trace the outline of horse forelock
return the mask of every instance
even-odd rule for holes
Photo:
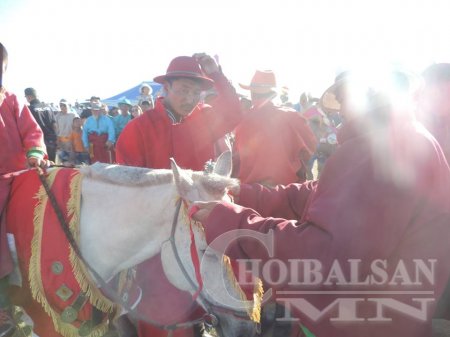
[[[171,170],[165,169],[152,169],[127,166],[115,165],[100,163],[96,163],[90,166],[81,167],[81,173],[86,177],[117,185],[132,186],[146,186],[159,185],[173,182],[173,174]]]
[[[193,177],[194,181],[197,178],[199,182],[200,182],[207,192],[214,193],[223,193],[227,190],[229,190],[239,185],[239,179],[231,178],[212,173],[210,174],[205,174],[198,172],[194,172]]]

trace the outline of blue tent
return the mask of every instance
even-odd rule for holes
[[[140,84],[125,91],[116,95],[106,99],[102,99],[102,102],[110,106],[117,106],[117,103],[122,99],[126,98],[131,101],[132,104],[137,104],[139,99],[141,85],[145,83],[149,85],[152,89],[152,95],[154,99],[161,94],[162,89],[162,85],[158,83],[150,81],[145,81]]]

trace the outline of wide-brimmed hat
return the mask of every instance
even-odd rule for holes
[[[257,70],[254,75],[249,85],[239,83],[240,87],[246,90],[249,90],[254,93],[263,94],[275,91],[276,87],[276,81],[275,74],[270,70]]]
[[[122,98],[118,101],[118,105],[122,105],[121,104],[130,106],[131,107],[132,105],[130,100],[124,97]]]
[[[59,102],[60,106],[62,104],[68,107],[69,105],[68,101],[65,99],[61,99]]]
[[[93,102],[92,104],[91,102],[91,110],[101,110],[102,108],[102,104],[97,102]]]
[[[206,90],[210,88],[214,85],[214,81],[205,75],[201,68],[199,63],[192,57],[188,56],[180,56],[173,59],[170,63],[168,67],[165,75],[161,75],[154,78],[155,82],[162,84],[168,79],[173,78],[187,78],[199,80],[202,85],[202,89]]]

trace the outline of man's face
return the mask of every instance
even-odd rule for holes
[[[180,78],[164,84],[164,87],[167,94],[164,99],[166,104],[168,104],[170,109],[176,114],[184,117],[190,114],[200,101],[200,97],[202,90],[200,83],[194,80],[186,78]]]
[[[130,108],[131,107],[127,104],[119,104],[119,109],[120,109],[122,113],[127,114],[129,112]]]
[[[65,104],[61,104],[59,105],[62,113],[67,113],[68,110],[66,105]]]

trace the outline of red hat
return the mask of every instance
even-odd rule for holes
[[[252,92],[261,94],[268,93],[274,91],[276,87],[276,83],[275,74],[270,70],[265,70],[263,71],[257,70],[254,75],[251,81],[250,85],[239,84],[241,88],[252,91]]]
[[[168,67],[165,75],[158,76],[154,78],[155,82],[162,84],[169,78],[177,78],[179,77],[186,78],[199,79],[202,84],[203,91],[213,87],[214,81],[205,75],[201,68],[199,64],[193,57],[187,56],[180,56],[173,59],[170,63]]]

